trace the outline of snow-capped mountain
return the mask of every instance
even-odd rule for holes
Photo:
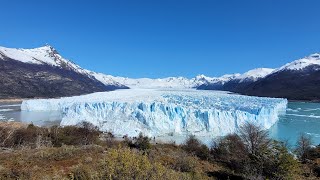
[[[237,73],[235,74],[227,74],[220,77],[210,77],[203,75],[199,75],[193,78],[178,77],[156,78],[158,79],[146,78],[135,78],[123,77],[101,74],[100,74],[103,78],[104,79],[100,82],[106,81],[104,82],[115,81],[129,87],[133,89],[155,89],[159,88],[168,89],[184,89],[197,88],[202,85],[205,84],[211,84],[213,83],[217,84],[222,85],[232,80],[241,75],[241,74]],[[253,78],[256,79],[257,77]]]
[[[61,67],[65,69],[71,70],[79,73],[86,74],[86,71],[79,66],[69,60],[62,58],[62,57],[52,46],[48,45],[42,47],[30,49],[21,49],[10,48],[0,47],[0,56],[3,60],[10,59],[20,61],[24,63],[33,64],[44,65],[48,65],[57,67]]]
[[[73,71],[87,76],[91,78],[93,77],[102,82],[106,85],[117,85],[122,86],[122,85],[115,81],[111,79],[107,81],[105,80],[104,79],[104,75],[100,73],[98,73],[85,69],[81,68],[81,67],[70,60],[68,60],[64,58],[58,53],[56,49],[49,45],[47,45],[42,47],[30,49],[21,49],[23,48],[18,49],[10,48],[0,47],[0,58],[5,57],[25,63],[31,64],[48,65],[57,67]]]
[[[119,88],[124,88],[128,87],[133,88],[143,88],[147,89],[162,88],[196,88],[204,84],[214,84],[218,86],[221,86],[230,81],[236,79],[241,81],[248,80],[255,80],[265,75],[269,69],[264,68],[253,70],[243,74],[230,74],[224,75],[220,77],[208,77],[204,75],[199,75],[195,77],[190,79],[183,77],[173,77],[153,79],[149,78],[137,78],[137,79],[125,77],[120,77],[99,73],[82,68],[73,62],[62,57],[52,46],[47,45],[42,47],[31,49],[19,49],[0,47],[0,58],[4,60],[8,59],[13,60],[19,61],[26,64],[37,65],[45,65],[50,67],[54,67],[72,71],[83,75],[93,80],[99,81],[108,87],[112,86],[114,89]]]
[[[189,79],[184,77],[176,77],[160,78],[156,79],[146,78],[136,78],[138,79],[123,77],[117,77],[109,75],[105,75],[106,79],[110,79],[125,85],[129,87],[134,89],[139,88],[147,89],[164,88],[171,88],[180,89],[191,88],[195,88],[202,84],[212,80],[214,78],[207,77],[203,75],[199,75],[194,78]]]
[[[304,58],[296,60],[292,62],[288,63],[281,67],[276,69],[260,68],[249,71],[227,82],[222,86],[217,86],[216,83],[210,83],[204,84],[198,87],[198,89],[213,90],[224,90],[249,95],[259,96],[280,97],[284,97],[293,100],[311,100],[320,101],[320,54],[316,53],[308,56]]]
[[[73,62],[62,57],[53,47],[47,45],[42,47],[31,49],[20,49],[0,47],[0,84],[2,84],[2,88],[0,88],[0,98],[15,97],[54,97],[78,95],[100,91],[129,88],[152,89],[158,88],[163,89],[169,88],[180,89],[193,88],[207,90],[221,90],[230,91],[243,94],[260,96],[285,97],[289,99],[308,100],[320,100],[320,54],[318,53],[294,61],[276,69],[264,68],[259,68],[251,70],[242,74],[227,74],[220,77],[208,77],[204,75],[199,75],[193,78],[177,77],[160,78],[156,79],[146,78],[132,78],[115,76],[99,73],[82,68]]]
[[[240,81],[238,82],[248,81],[252,81],[254,82],[260,79],[265,77],[270,74],[274,71],[274,69],[268,68],[255,68],[257,69],[250,70],[234,78],[235,79]]]
[[[320,66],[320,54],[318,53],[314,53],[316,54],[312,54],[304,58],[296,60],[292,62],[288,63],[276,70],[276,72],[283,71],[297,71],[302,70],[310,66]]]
[[[208,90],[221,90],[234,91],[234,89],[238,86],[242,86],[242,85],[258,81],[258,80],[263,78],[270,74],[274,71],[274,69],[266,68],[259,68],[251,70],[250,70],[242,74],[237,73],[235,74],[227,74],[217,78],[211,78],[211,80],[204,83],[197,87],[197,89]]]
[[[30,49],[20,49],[0,47],[0,59],[5,60],[14,60],[19,61],[23,63],[35,65],[46,65],[73,71],[86,76],[94,80],[97,80],[107,86],[113,86],[121,88],[126,88],[126,86],[133,88],[194,88],[206,82],[210,81],[215,78],[205,77],[207,76],[201,75],[194,78],[190,79],[182,77],[170,77],[161,79],[141,78],[136,79],[132,78],[122,77],[117,77],[110,75],[99,73],[82,68],[73,62],[64,58],[50,45],[47,45],[42,47]]]
[[[53,47],[47,45],[42,47],[30,49],[20,49],[0,47],[0,84],[2,85],[0,89],[0,98],[17,97],[55,97],[77,95],[101,91],[112,90],[120,88],[127,88],[115,81],[111,81],[108,83],[101,83],[98,79],[100,76],[96,73],[82,68],[71,61],[63,58]]]

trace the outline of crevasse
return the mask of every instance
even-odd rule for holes
[[[133,89],[129,90],[122,90],[110,92],[98,93],[82,96],[57,99],[28,100],[23,102],[21,110],[30,111],[60,111],[62,115],[61,125],[75,125],[83,121],[89,122],[99,127],[100,130],[113,132],[116,135],[124,135],[135,136],[142,132],[147,135],[152,136],[181,135],[192,134],[198,136],[222,136],[230,133],[237,132],[240,126],[247,122],[253,122],[266,129],[270,128],[278,119],[281,114],[285,112],[287,104],[287,99],[254,97],[225,93],[227,92],[209,91],[183,90],[156,90]]]

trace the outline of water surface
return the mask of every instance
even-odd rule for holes
[[[269,130],[271,137],[280,140],[284,141],[288,141],[290,145],[295,145],[298,137],[303,133],[311,136],[314,144],[320,144],[320,103],[294,102],[289,102],[287,110],[285,115],[280,117],[280,120],[273,126]]]
[[[0,103],[0,121],[15,121],[27,123],[32,123],[39,126],[46,126],[59,125],[62,118],[61,113],[53,111],[51,112],[33,112],[21,111],[21,103],[12,102],[10,103]]]

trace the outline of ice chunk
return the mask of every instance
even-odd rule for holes
[[[83,121],[89,122],[97,126],[104,131],[110,131],[117,135],[124,135],[135,136],[142,132],[147,135],[152,136],[181,135],[193,134],[197,136],[220,136],[235,132],[246,122],[253,122],[266,129],[270,128],[278,119],[279,115],[285,112],[287,104],[287,99],[245,96],[218,91],[180,90],[133,89],[127,90],[119,90],[110,92],[96,93],[87,95],[57,99],[51,99],[31,100],[23,101],[21,109],[25,111],[60,111],[62,115],[61,125],[75,125]]]

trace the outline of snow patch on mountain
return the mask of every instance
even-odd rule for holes
[[[54,66],[65,69],[71,70],[78,73],[88,76],[89,78],[97,80],[101,82],[106,85],[112,85],[120,87],[124,87],[124,85],[123,85],[108,77],[108,76],[101,73],[97,73],[86,69],[81,68],[80,66],[69,60],[62,57],[52,46],[48,45],[42,47],[30,49],[20,49],[0,47],[0,58],[3,59],[7,58],[25,63]]]
[[[278,71],[292,70],[291,71],[297,70],[301,70],[311,65],[319,65],[320,67],[320,54],[318,53],[314,53],[316,54],[312,54],[304,58],[296,60],[292,62],[286,64],[278,69],[276,70]]]
[[[100,81],[107,86],[112,85],[120,87],[140,88],[149,89],[156,89],[160,88],[175,89],[196,88],[202,85],[215,85],[222,86],[228,82],[235,80],[239,83],[250,81],[250,82],[254,82],[276,72],[287,70],[293,71],[297,70],[301,70],[311,65],[320,65],[320,54],[316,53],[304,58],[289,63],[275,70],[268,68],[261,68],[253,69],[242,74],[227,74],[220,77],[210,77],[203,75],[199,75],[193,78],[177,77],[160,78],[156,79],[146,78],[136,78],[138,79],[123,77],[113,76],[95,72],[82,68],[73,62],[62,57],[52,46],[47,45],[42,47],[30,49],[20,49],[0,47],[0,59],[5,60],[10,59],[20,61],[24,63],[39,64],[54,66],[74,71],[87,76],[92,79]]]
[[[213,78],[209,81],[207,83],[217,84],[221,84],[222,85],[240,76],[242,74],[236,73],[234,74],[227,74],[220,77]]]
[[[113,80],[134,89],[138,88],[141,89],[155,89],[162,88],[177,89],[194,88],[212,79],[203,75],[200,75],[190,79],[182,77],[173,77],[153,79],[149,78],[138,78],[136,79],[132,78],[120,77],[116,77],[109,75],[105,76],[107,80]]]
[[[112,76],[103,74],[104,73],[99,73],[87,70],[86,71],[87,73],[92,76],[96,79],[101,82],[105,85],[113,85],[119,87],[127,87],[123,84],[122,84],[114,79],[113,80]]]
[[[274,71],[274,69],[268,68],[255,68],[257,69],[253,69],[248,71],[247,72],[240,75],[234,78],[240,80],[240,82],[247,81],[256,81],[261,78],[263,78],[270,74]]]
[[[14,48],[10,48],[0,47],[0,53],[1,53],[3,57],[7,57],[7,58],[25,63],[44,65],[49,65],[67,69],[83,74],[87,74],[87,70],[84,69],[77,65],[71,61],[63,58],[52,46],[48,45],[42,47],[30,49],[24,49],[20,48],[18,49]]]

